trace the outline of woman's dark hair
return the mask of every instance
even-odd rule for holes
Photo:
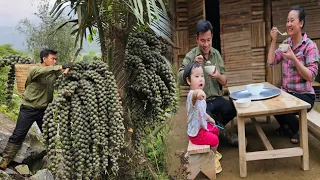
[[[191,77],[190,79],[191,75],[191,73],[193,68],[201,67],[200,63],[196,61],[193,61],[191,62],[184,68],[183,79],[185,82],[186,83],[187,83],[187,79],[188,77],[190,81]]]
[[[42,64],[43,62],[43,57],[47,57],[50,55],[48,54],[56,55],[58,52],[54,50],[50,49],[43,49],[40,53],[40,60]]]
[[[196,29],[197,33],[196,31],[197,36],[198,36],[200,32],[204,32],[203,33],[208,31],[208,30],[212,31],[210,32],[213,33],[213,27],[211,23],[209,21],[205,20],[199,20],[197,24]]]
[[[304,9],[305,8],[300,7],[302,6],[297,5],[292,7],[291,7],[289,12],[293,10],[299,11],[299,19],[300,23],[303,19],[304,24],[303,22],[302,30],[304,27],[306,22],[305,18],[306,20],[306,13]]]

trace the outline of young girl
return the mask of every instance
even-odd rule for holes
[[[200,145],[210,145],[212,150],[216,155],[216,172],[219,173],[222,171],[221,165],[219,161],[222,156],[217,150],[219,143],[219,138],[218,140],[219,133],[219,129],[215,125],[215,120],[209,116],[206,112],[206,95],[203,90],[205,83],[203,70],[201,66],[198,62],[194,61],[185,66],[183,77],[186,82],[187,82],[190,87],[190,92],[188,93],[186,107],[187,105],[188,123],[188,130],[187,132],[190,140],[193,144]]]

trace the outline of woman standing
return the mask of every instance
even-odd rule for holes
[[[312,107],[307,110],[308,112],[312,109],[315,99],[315,93],[312,84],[318,72],[319,52],[316,44],[312,40],[308,38],[306,32],[303,31],[306,21],[306,12],[301,6],[295,6],[290,9],[287,18],[286,27],[287,33],[289,37],[282,42],[289,45],[287,50],[283,52],[276,48],[277,32],[277,28],[274,26],[270,32],[272,39],[268,54],[268,64],[272,66],[282,62],[282,89],[296,97],[308,102]],[[299,123],[294,114],[286,114],[282,115],[276,115],[275,117],[281,126],[274,132],[277,134],[282,134],[287,130],[291,130],[293,134],[290,142],[295,144],[299,142]]]

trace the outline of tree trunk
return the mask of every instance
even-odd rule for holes
[[[129,36],[132,31],[134,22],[134,18],[133,15],[129,14],[126,18],[126,27],[121,28],[121,29],[116,27],[112,27],[112,37],[114,40],[114,49],[112,67],[112,71],[115,77],[120,94],[120,97],[123,98],[123,89],[125,85],[126,81],[123,70],[124,59],[125,55],[125,50],[126,46]]]
[[[99,8],[98,0],[95,0],[94,14],[96,19],[98,31],[100,42],[101,51],[102,55],[102,60],[103,62],[107,62],[108,53],[107,48],[107,43],[105,35],[105,32],[103,26],[102,21],[99,14]]]

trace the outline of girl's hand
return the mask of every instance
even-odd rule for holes
[[[215,124],[215,120],[208,114],[206,112],[206,120],[210,122],[208,123],[211,123],[213,126]]]
[[[215,125],[215,120],[214,119],[210,117],[209,120],[212,125]]]
[[[206,99],[206,95],[202,89],[197,89],[195,90],[194,91],[192,97],[192,104],[195,105],[195,102],[198,100],[204,100]]]
[[[270,34],[272,38],[272,40],[276,41],[277,39],[278,32],[276,31],[278,30],[277,27],[273,27],[270,32]]]
[[[296,56],[295,55],[292,50],[290,46],[289,46],[286,52],[281,52],[282,56],[287,59],[293,61]]]
[[[197,96],[197,99],[200,100],[205,100],[206,99],[206,95],[203,90],[199,89]]]

